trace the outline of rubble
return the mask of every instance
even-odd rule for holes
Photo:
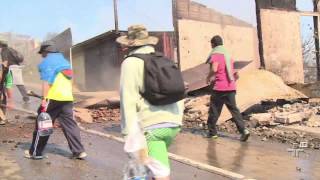
[[[309,119],[305,124],[307,127],[320,127],[320,116],[318,115],[312,115]]]
[[[100,107],[102,108],[94,109],[90,110],[91,115],[93,119],[93,121],[99,123],[108,121],[115,122],[120,122],[120,109],[118,108]]]
[[[93,119],[91,115],[89,110],[84,108],[76,108],[74,109],[75,115],[75,117],[77,121],[84,123],[93,123]]]
[[[307,99],[293,99],[289,100],[281,99],[271,99],[262,101],[261,103],[244,112],[244,117],[247,126],[251,132],[261,138],[262,141],[275,140],[284,143],[292,144],[293,143],[299,143],[305,141],[309,142],[307,147],[317,149],[320,145],[320,139],[308,133],[299,131],[282,129],[282,128],[291,124],[298,124],[302,126],[315,127],[320,127],[320,120],[319,109],[320,101],[315,101],[311,99],[309,104]],[[207,123],[209,104],[210,96],[206,94],[195,97],[189,97],[185,102],[184,129],[200,130],[207,130]],[[232,133],[230,134],[238,133],[235,123],[234,124],[231,119],[217,125],[218,130],[223,132]]]
[[[257,113],[259,114],[254,114],[250,117],[250,121],[256,123],[254,126],[254,127],[259,126],[265,126],[270,125],[270,122],[272,119],[273,118],[271,113]]]
[[[205,128],[208,115],[208,111],[209,105],[210,96],[209,95],[205,95],[200,98],[197,98],[193,97],[185,99],[185,101],[184,122],[184,124],[183,122],[185,128]]]
[[[309,100],[313,103],[308,103],[308,101],[299,99],[294,100],[276,99],[268,99],[270,100],[265,100],[249,109],[243,113],[246,125],[252,133],[261,138],[262,141],[275,140],[284,143],[292,144],[293,143],[299,143],[305,141],[309,142],[308,147],[316,149],[320,147],[320,139],[304,132],[293,130],[285,130],[280,128],[293,123],[300,124],[301,126],[316,127],[320,127],[320,118],[318,105],[320,104],[318,101]],[[195,97],[188,97],[185,101],[185,108],[183,122],[183,128],[185,129],[205,131],[207,128],[207,123],[210,95],[205,93],[203,93]],[[120,123],[120,110],[118,106],[109,106],[105,107],[101,107],[92,109],[86,109],[86,114],[89,114],[93,122],[99,123],[110,122]],[[233,134],[238,132],[235,124],[230,119],[217,125],[219,131],[225,132]],[[82,111],[83,109],[77,107],[78,114]]]
[[[291,124],[295,123],[300,122],[303,120],[304,114],[299,112],[291,113],[285,112],[281,112],[283,113],[279,113],[275,114],[275,119],[274,121],[279,123],[286,124]]]

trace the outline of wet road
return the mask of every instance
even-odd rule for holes
[[[239,142],[238,135],[230,135],[224,134],[219,139],[215,140],[204,138],[200,135],[192,134],[188,132],[183,132],[178,135],[175,142],[170,148],[170,152],[177,154],[196,161],[224,169],[233,172],[241,174],[247,177],[262,180],[278,179],[285,180],[316,180],[320,179],[320,150],[305,150],[305,153],[300,153],[300,157],[294,157],[286,150],[291,147],[287,144],[283,144],[271,141],[262,142],[259,138],[251,137],[247,143]],[[120,126],[114,122],[109,124],[91,125],[86,126],[107,133],[111,133],[119,136]]]
[[[289,180],[313,180],[320,179],[320,151],[305,150],[305,153],[300,153],[300,157],[294,157],[286,150],[291,147],[287,145],[281,144],[274,142],[262,142],[252,137],[247,143],[242,143],[233,136],[226,137],[215,140],[209,140],[205,139],[200,136],[196,136],[184,133],[177,137],[177,142],[172,146],[171,151],[177,154],[185,156],[192,159],[196,159],[201,162],[245,175],[245,176],[262,180],[274,179]],[[192,142],[192,146],[190,146],[190,142]]]
[[[263,142],[253,137],[246,143],[240,143],[236,136],[228,135],[217,140],[209,140],[197,135],[186,133],[181,133],[177,138],[176,142],[172,145],[170,152],[207,164],[234,172],[239,173],[252,178],[266,180],[272,179],[291,180],[299,179],[309,180],[320,179],[320,150],[308,150],[304,153],[301,153],[299,158],[294,157],[286,151],[290,146],[271,141]],[[121,177],[121,170],[126,159],[125,155],[122,152],[122,145],[116,142],[83,133],[84,139],[90,155],[90,157],[87,162],[75,161],[71,161],[65,157],[68,153],[66,143],[62,135],[54,135],[52,142],[57,145],[52,145],[48,148],[49,152],[50,160],[52,156],[54,161],[58,161],[57,166],[53,163],[48,163],[38,164],[42,172],[50,172],[50,169],[57,169],[62,168],[58,165],[68,164],[75,167],[76,170],[68,168],[63,168],[61,175],[70,172],[80,176],[89,176],[89,178],[101,179],[109,175],[113,178],[118,179]],[[197,171],[193,168],[181,164],[173,161],[174,173],[174,179],[188,179],[192,178],[201,179],[211,179],[210,175],[216,179],[222,178],[203,171]],[[97,130],[101,132],[119,135],[119,124],[98,124],[88,125],[87,127]],[[21,167],[25,167],[28,162],[18,157]],[[27,171],[36,174],[36,169],[30,169]],[[57,146],[60,153],[52,153]],[[182,178],[181,175],[188,172],[187,177]],[[3,152],[1,145],[0,152]],[[19,146],[21,150],[24,146]],[[77,169],[82,169],[78,173]]]
[[[29,180],[118,180],[122,178],[122,170],[128,159],[123,150],[123,144],[94,135],[82,132],[81,136],[87,152],[89,156],[85,161],[73,160],[69,158],[71,154],[68,148],[67,143],[60,129],[56,129],[54,133],[50,138],[49,143],[45,151],[46,159],[42,160],[31,160],[23,158],[23,152],[30,146],[31,136],[34,124],[34,120],[30,119],[27,114],[10,111],[8,113],[11,122],[4,126],[0,126],[0,180],[18,180],[22,179]],[[222,180],[229,179],[208,172],[197,169],[172,160],[172,179],[181,180],[193,179],[204,180],[209,180],[213,179]],[[35,103],[30,105],[35,105]]]

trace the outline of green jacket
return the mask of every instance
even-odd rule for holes
[[[144,60],[134,57],[129,57],[124,60],[121,66],[120,94],[121,112],[121,119],[122,133],[126,135],[127,134],[133,131],[134,123],[139,122],[142,127],[143,128],[161,123],[174,123],[182,126],[182,121],[184,109],[184,102],[182,101],[173,104],[162,106],[154,106],[148,103],[140,94],[140,92],[144,92]],[[129,55],[136,54],[149,54],[155,52],[154,47],[150,46],[144,46],[130,53]]]

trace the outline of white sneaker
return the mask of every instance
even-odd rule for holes
[[[73,158],[77,159],[82,160],[86,158],[88,156],[86,152],[80,152],[82,153],[77,153],[73,154]]]
[[[30,159],[39,160],[45,158],[42,156],[36,156],[30,155],[29,150],[25,150],[24,153],[24,157]]]

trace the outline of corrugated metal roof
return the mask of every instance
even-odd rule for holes
[[[107,37],[111,35],[115,35],[116,33],[116,31],[115,30],[111,30],[106,32],[91,38],[79,43],[74,45],[74,46],[71,47],[74,49],[80,48],[82,47],[98,41],[104,40]],[[121,34],[121,31],[120,32]]]
[[[72,46],[72,50],[75,51],[82,48],[83,47],[88,46],[92,44],[97,43],[97,42],[106,40],[109,36],[111,39],[112,35],[117,36],[118,36],[124,33],[127,33],[127,31],[122,31],[116,32],[115,30],[111,30],[106,32],[91,38],[79,43]],[[150,35],[154,35],[160,33],[175,33],[172,31],[150,31],[149,33]]]

